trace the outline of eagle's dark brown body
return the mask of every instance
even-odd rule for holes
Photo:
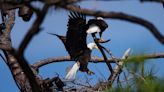
[[[90,59],[91,55],[91,51],[88,47],[87,49],[87,44],[86,47],[78,51],[82,51],[77,53],[79,54],[72,55],[75,57],[73,57],[70,55],[72,59],[74,59],[76,61],[80,62],[80,66],[79,70],[83,72],[88,72],[86,73],[90,72],[88,68],[87,69],[88,62]],[[52,35],[56,35],[63,43],[66,48],[67,51],[69,52],[67,48],[67,43],[66,45],[67,39],[65,36],[61,36],[56,34],[52,34]]]

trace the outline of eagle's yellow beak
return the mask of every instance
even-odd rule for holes
[[[98,42],[100,43],[106,41],[102,38],[100,38]]]
[[[106,40],[102,39],[104,38],[100,38],[95,40],[99,43],[106,43],[110,41],[110,39]]]
[[[99,52],[100,50],[96,44],[95,43],[94,48],[96,48]]]

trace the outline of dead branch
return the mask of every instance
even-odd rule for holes
[[[24,51],[31,40],[35,34],[36,34],[41,30],[39,29],[42,22],[44,18],[47,13],[46,12],[48,11],[48,7],[46,4],[43,8],[42,12],[41,13],[37,18],[30,30],[29,30],[27,34],[23,40],[17,52],[14,53],[16,54],[14,54],[17,59],[18,59],[19,63],[21,66],[24,72],[27,76],[27,78],[28,78],[33,92],[40,92],[42,90],[41,87],[40,87],[38,82],[35,77],[36,77],[36,76],[31,69],[27,61],[24,57],[23,54],[24,56]]]
[[[75,61],[72,59],[70,59],[70,56],[63,56],[61,57],[47,58],[48,59],[41,60],[36,63],[32,65],[35,69],[37,69],[43,66],[51,63],[64,62]],[[104,58],[98,57],[94,57],[92,56],[90,61],[88,62],[95,63],[104,63]],[[113,62],[113,60],[109,58],[108,57],[108,62],[114,63]]]
[[[122,60],[120,60],[118,64],[115,68],[113,72],[108,79],[108,84],[110,87],[113,83],[116,77],[121,73],[124,62],[125,61],[122,61],[128,58],[131,50],[130,48],[128,49],[127,49],[121,59],[122,59]]]
[[[164,58],[164,53],[155,53],[153,54],[143,55],[143,58],[146,59],[151,59],[160,58]],[[130,60],[130,57],[129,58]]]
[[[20,48],[19,46],[18,54],[21,55],[25,52],[24,51],[28,45],[29,43],[36,34],[40,32],[40,25],[41,25],[48,10],[49,6],[47,5],[46,4],[43,8],[43,9],[40,13],[39,15],[38,13],[38,16],[36,20],[34,21],[33,25],[25,36],[22,42],[21,43]]]
[[[61,57],[57,57],[44,59],[37,62],[32,65],[34,67],[36,68],[34,69],[37,69],[43,66],[51,63],[64,62],[69,62],[74,60],[71,60],[69,56],[63,56]],[[149,59],[151,59],[164,58],[164,53],[157,53],[153,54],[149,54],[143,55],[142,58]],[[90,61],[88,62],[93,63],[104,63],[104,58],[92,56]],[[113,63],[114,63],[114,60],[112,58],[108,58],[108,60],[106,61]],[[133,56],[135,57],[131,57],[127,58],[130,59],[136,57],[136,58],[140,58],[141,56]],[[120,58],[116,58],[118,60],[122,60]]]
[[[119,75],[122,71],[122,68],[125,62],[123,61],[126,60],[128,58],[131,50],[130,48],[126,50],[121,59],[123,59],[119,61],[118,64],[118,66],[117,64],[113,71],[113,73],[111,73],[110,77],[109,77],[107,82],[103,82],[98,84],[97,86],[96,84],[96,89],[105,90],[106,88],[110,88],[117,77],[119,77]]]

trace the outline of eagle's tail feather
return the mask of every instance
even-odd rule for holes
[[[80,67],[79,62],[76,62],[73,66],[69,71],[66,76],[65,79],[70,80],[74,80],[76,76],[76,74],[77,72]]]

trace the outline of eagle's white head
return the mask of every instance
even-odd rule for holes
[[[95,19],[100,20],[105,20],[101,17],[98,17]]]
[[[91,50],[95,48],[96,49],[98,49],[98,46],[93,42],[88,44],[87,43],[87,47]]]

